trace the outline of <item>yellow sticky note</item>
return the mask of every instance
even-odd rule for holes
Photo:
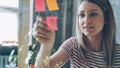
[[[55,10],[59,10],[59,8],[56,0],[46,0],[47,6],[48,4],[48,9],[51,11]]]

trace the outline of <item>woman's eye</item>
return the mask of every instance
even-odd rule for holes
[[[90,16],[94,16],[92,17],[99,15],[96,13],[91,13]]]
[[[85,17],[85,14],[81,13],[83,14],[79,14],[79,17]]]

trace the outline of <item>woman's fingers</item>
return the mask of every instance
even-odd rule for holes
[[[34,32],[34,36],[36,39],[37,40],[41,40],[39,39],[44,40],[49,40],[49,37],[45,35],[42,33],[38,32]]]
[[[33,31],[33,37],[41,43],[50,43],[51,41],[51,43],[54,42],[55,38],[55,31],[52,31],[48,29],[45,19],[44,19],[41,17],[37,17],[36,20],[35,24],[34,22]],[[47,41],[48,41],[49,42],[47,42]]]
[[[40,23],[38,24],[40,25],[36,24],[38,25],[34,25],[33,32],[35,35],[46,36],[47,37],[49,33],[50,32],[44,24]]]

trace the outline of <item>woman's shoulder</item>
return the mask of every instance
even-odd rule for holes
[[[64,41],[66,42],[67,40],[67,42],[76,43],[77,41],[77,37],[76,36],[72,36],[70,37]]]
[[[118,46],[120,46],[120,44],[118,43],[115,44]]]
[[[76,36],[72,36],[70,37],[64,41],[62,45],[68,46],[72,46],[76,44],[77,42],[77,37]]]
[[[63,44],[64,45],[68,47],[75,48],[79,45],[78,44],[77,37],[76,36],[72,36],[68,38],[68,40],[67,38]]]
[[[74,49],[78,47],[74,46],[76,45],[76,36],[71,36],[73,37],[70,37],[64,41],[60,47],[60,48],[64,49],[70,56],[72,53],[72,51],[76,50]]]
[[[115,47],[117,51],[119,50],[120,52],[120,44],[116,43],[116,47]]]
[[[77,38],[77,36],[72,36],[67,39],[65,40],[76,40]]]
[[[115,44],[117,45],[115,46],[120,47],[120,44],[118,43]]]

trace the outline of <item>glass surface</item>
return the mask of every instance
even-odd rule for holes
[[[0,43],[3,43],[1,44],[6,43],[8,42],[9,43],[16,43],[18,40],[18,17],[16,13],[3,13],[5,12],[2,13],[1,11],[0,16]]]
[[[18,8],[18,7],[19,3],[18,5],[19,1],[20,0],[0,0],[0,6],[10,7],[14,7]]]

